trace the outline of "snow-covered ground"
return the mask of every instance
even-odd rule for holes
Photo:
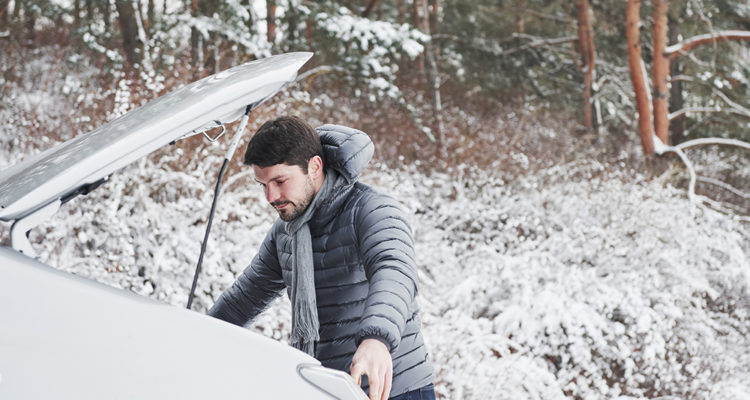
[[[509,179],[500,169],[488,171],[458,165],[454,170],[425,172],[413,164],[391,169],[376,160],[361,179],[399,198],[412,215],[421,278],[419,295],[426,338],[436,370],[436,387],[441,399],[653,398],[663,396],[685,399],[750,399],[750,228],[741,219],[690,204],[683,189],[676,189],[658,179],[648,180],[621,163],[604,164],[581,156],[573,161]],[[53,219],[32,231],[31,238],[44,263],[182,307],[186,301],[212,198],[212,190],[225,143],[211,146],[195,142],[170,147],[126,168],[100,188],[63,206]],[[233,167],[227,176],[208,247],[194,309],[204,312],[252,258],[276,215],[252,180],[250,168]],[[31,92],[11,105],[5,96],[0,112],[0,169],[50,144],[17,133],[34,130],[32,115],[43,104],[55,103],[42,92]],[[282,297],[272,308],[251,324],[250,328],[283,341],[289,336],[289,301]],[[7,242],[8,225],[0,224],[0,240]],[[62,116],[46,116],[48,122],[67,124]]]

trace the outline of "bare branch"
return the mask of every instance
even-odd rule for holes
[[[574,42],[579,39],[574,35],[555,38],[538,38],[531,35],[519,33],[513,33],[512,36],[514,38],[522,38],[531,40],[531,42],[519,47],[519,49],[526,48],[534,48],[549,45],[553,45]]]
[[[750,117],[750,110],[733,101],[726,96],[723,92],[719,90],[715,90],[715,93],[730,106],[734,110],[739,111],[737,112],[741,114]]]
[[[708,87],[711,88],[712,92],[722,100],[730,107],[729,110],[723,110],[717,106],[713,107],[697,107],[678,110],[669,114],[669,119],[671,120],[690,112],[702,112],[706,113],[711,112],[727,112],[745,117],[750,119],[750,109],[747,108],[732,100],[724,93],[713,85],[700,81],[688,76],[680,75],[672,78],[670,81],[674,81],[679,80],[683,81],[696,82]]]
[[[723,41],[743,40],[747,41],[750,40],[750,31],[730,30],[725,31],[720,31],[712,33],[695,36],[682,41],[676,44],[666,47],[664,54],[667,57],[671,59],[679,55],[687,52],[698,46],[709,43],[713,43]]]
[[[745,193],[734,187],[728,184],[718,180],[711,178],[702,177],[698,177],[697,180],[701,182],[711,184],[722,188],[744,199],[750,199],[750,193]]]
[[[683,162],[688,170],[690,177],[688,192],[688,198],[692,203],[696,203],[695,187],[697,176],[693,165],[682,150],[676,146],[670,146],[663,143],[657,136],[652,134],[652,137],[654,145],[654,154],[661,155],[670,152],[677,154]]]
[[[310,85],[312,80],[319,75],[327,73],[335,72],[341,74],[346,73],[346,69],[338,66],[323,65],[311,69],[297,76],[295,82],[298,83],[302,81],[307,80],[307,88]]]
[[[668,119],[671,121],[675,119],[685,115],[689,113],[702,113],[721,112],[722,110],[717,107],[692,107],[690,108],[684,108],[674,112],[668,114]]]
[[[739,147],[750,151],[750,143],[745,142],[735,139],[713,138],[701,138],[684,142],[674,147],[682,150],[687,148],[706,145],[725,145]]]
[[[653,134],[654,146],[654,151],[657,155],[661,155],[670,152],[677,154],[683,162],[688,170],[690,177],[688,192],[688,197],[691,202],[696,204],[698,199],[710,205],[715,208],[721,209],[721,205],[703,196],[696,196],[695,191],[695,185],[698,178],[693,165],[685,154],[683,150],[687,148],[702,145],[714,145],[718,144],[735,146],[750,150],[750,143],[748,143],[733,139],[713,138],[706,138],[687,141],[676,146],[670,146],[665,144],[657,137]],[[747,198],[745,194],[733,188],[732,192],[741,196]],[[726,189],[725,185],[719,185]]]

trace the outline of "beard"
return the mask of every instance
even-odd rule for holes
[[[292,221],[304,213],[314,198],[315,192],[312,180],[308,175],[304,189],[304,197],[298,201],[286,201],[293,207],[289,210],[285,209],[277,210],[281,219],[286,222]]]

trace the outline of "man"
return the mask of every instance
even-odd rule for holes
[[[357,181],[359,175],[372,156],[374,147],[368,136],[359,130],[327,124],[315,130],[297,117],[282,117],[263,124],[248,144],[244,162],[253,167],[256,181],[263,187],[267,200],[276,210],[280,217],[274,224],[253,261],[209,311],[210,315],[237,325],[243,325],[260,314],[285,287],[292,304],[291,344],[320,360],[323,365],[350,373],[372,399],[435,398],[432,382],[432,370],[423,341],[415,298],[417,291],[417,276],[411,232],[404,213],[396,201]]]

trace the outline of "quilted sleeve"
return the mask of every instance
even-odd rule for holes
[[[267,235],[259,251],[250,264],[239,276],[230,288],[225,291],[214,305],[208,312],[209,315],[236,325],[242,326],[265,310],[268,306],[281,292],[285,286],[276,254],[273,227]]]
[[[403,209],[395,200],[385,195],[374,194],[365,198],[355,218],[355,229],[362,259],[369,285],[369,289],[364,313],[360,321],[356,336],[357,347],[364,338],[375,337],[387,344],[392,353],[398,346],[407,321],[412,316],[414,300],[417,292],[417,274],[412,234]]]

